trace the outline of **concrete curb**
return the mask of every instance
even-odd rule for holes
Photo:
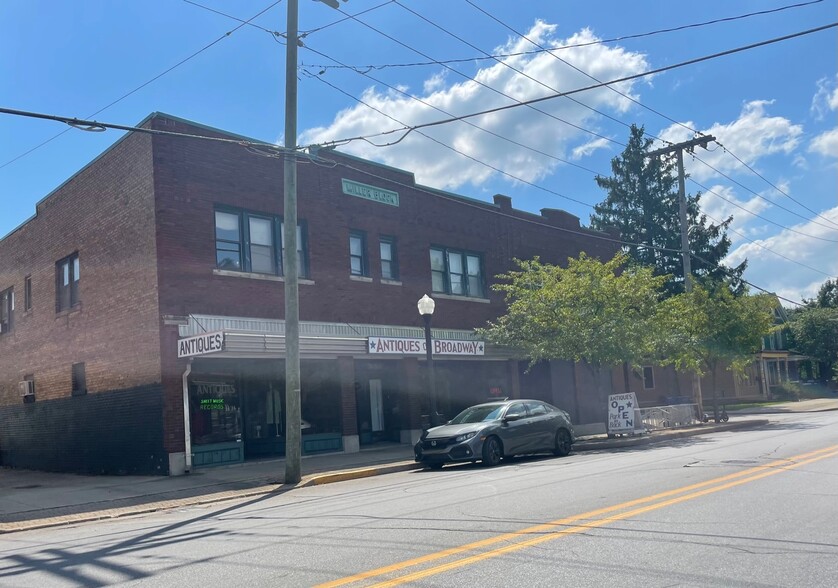
[[[632,447],[646,445],[717,432],[755,428],[769,424],[769,419],[750,419],[750,420],[701,426],[686,430],[661,433],[652,433],[648,435],[627,438],[607,439],[599,441],[584,441],[574,444],[574,452],[608,449],[617,449],[625,447]]]
[[[8,523],[0,523],[0,534],[28,531],[153,513],[172,509],[206,505],[235,500],[261,497],[271,494],[280,494],[296,489],[405,471],[419,470],[424,466],[412,461],[403,461],[383,465],[326,473],[313,474],[305,477],[297,484],[272,483],[244,490],[231,490],[195,497],[167,500],[132,506]],[[769,424],[768,419],[753,419],[745,421],[697,427],[689,430],[654,434],[640,437],[609,439],[598,441],[581,441],[574,445],[574,452],[641,446],[710,433],[759,427]]]

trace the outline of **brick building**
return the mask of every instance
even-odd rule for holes
[[[177,474],[201,466],[279,454],[284,451],[284,344],[282,256],[283,160],[259,155],[241,145],[170,136],[129,133],[37,204],[35,215],[0,241],[0,296],[7,311],[0,325],[0,463],[7,466],[64,471]],[[561,210],[543,209],[540,216],[514,209],[510,198],[497,194],[492,204],[417,185],[410,173],[328,150],[298,164],[303,451],[356,450],[366,444],[386,441],[408,443],[418,437],[427,408],[425,356],[412,345],[423,333],[415,302],[426,292],[436,300],[433,327],[438,403],[447,416],[492,395],[537,397],[564,407],[579,422],[603,421],[606,401],[597,397],[584,369],[566,362],[551,362],[526,371],[527,363],[476,339],[473,330],[505,311],[502,296],[490,288],[494,276],[510,269],[513,256],[561,263],[583,251],[603,259],[612,257],[617,246],[602,233],[580,227],[578,218]],[[226,138],[240,137],[156,112],[139,124],[145,128]],[[618,372],[613,385],[620,391],[624,377]]]

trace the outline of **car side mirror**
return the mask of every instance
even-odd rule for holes
[[[514,414],[504,417],[503,422],[505,423],[520,420],[521,416],[521,415],[517,414]]]

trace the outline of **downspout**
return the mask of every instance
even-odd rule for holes
[[[188,378],[192,370],[192,359],[190,359],[187,365],[186,371],[183,373],[182,380],[183,408],[184,412],[185,454],[185,472],[190,473],[192,468],[191,426],[190,421],[188,383]]]

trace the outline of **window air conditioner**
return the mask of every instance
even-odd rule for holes
[[[19,381],[19,389],[22,396],[30,396],[34,395],[34,382],[29,380]]]

